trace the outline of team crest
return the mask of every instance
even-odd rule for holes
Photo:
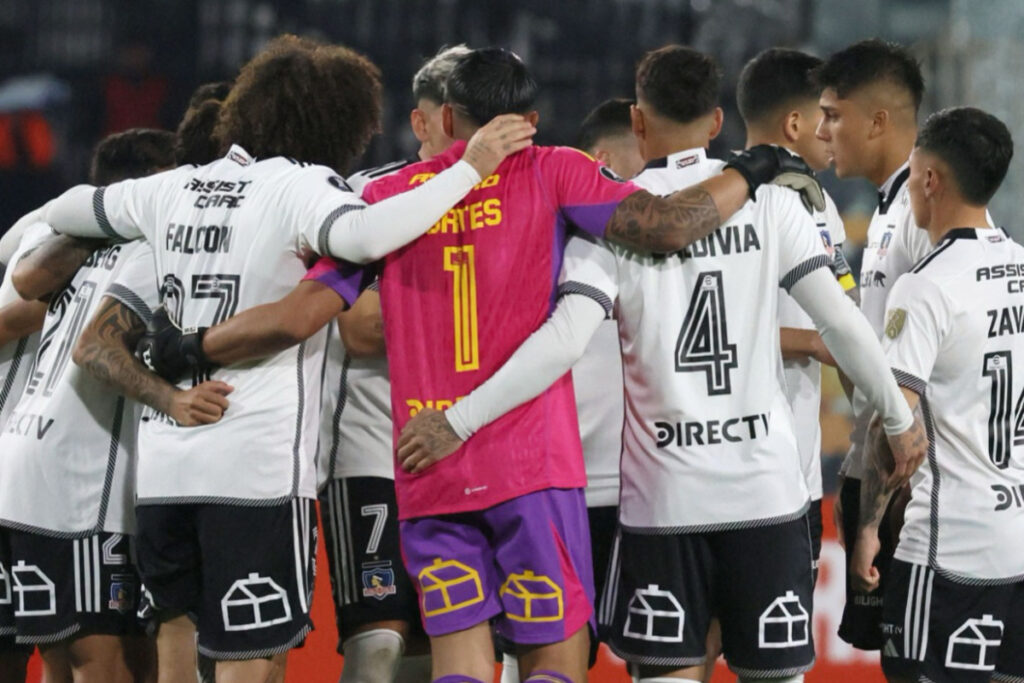
[[[122,614],[126,614],[132,611],[135,607],[135,586],[131,576],[118,575],[114,575],[110,584],[109,593],[108,608],[116,611]]]
[[[834,246],[832,242],[831,235],[827,229],[821,229],[820,234],[825,250],[828,256],[832,256],[834,252]]]
[[[382,600],[391,595],[396,594],[397,590],[395,583],[395,574],[390,562],[378,563],[364,564],[364,569],[362,573],[363,591],[363,596]]]
[[[885,332],[887,337],[894,340],[901,333],[906,321],[907,313],[905,309],[897,308],[889,310],[885,328]]]
[[[893,236],[894,226],[889,226],[882,238],[876,255],[880,258],[885,256]]]

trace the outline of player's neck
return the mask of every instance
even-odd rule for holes
[[[782,134],[774,135],[763,131],[759,131],[753,128],[749,128],[744,150],[755,146],[764,144],[775,145],[788,149],[792,152],[791,143]]]
[[[891,131],[891,137],[881,148],[881,153],[874,169],[867,174],[867,179],[873,183],[877,188],[881,188],[890,177],[902,166],[907,163],[916,138],[916,128],[907,130]]]
[[[957,228],[990,228],[987,215],[987,207],[983,206],[979,207],[960,203],[934,207],[931,213],[933,218],[927,228],[931,242],[936,245],[948,232]]]
[[[710,142],[705,131],[699,134],[691,132],[687,133],[681,131],[676,134],[665,134],[649,136],[645,141],[642,149],[645,163],[687,150],[699,148],[706,148]]]

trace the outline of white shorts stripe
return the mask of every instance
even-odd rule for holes
[[[102,611],[101,592],[102,586],[100,552],[100,540],[98,534],[91,539],[92,543],[93,577],[93,588],[95,597],[93,611],[98,614]]]
[[[920,658],[923,662],[927,652],[932,589],[935,576],[935,571],[930,568],[926,569],[927,575],[922,621],[922,637]]]
[[[924,600],[924,591],[929,569],[925,567],[919,567],[918,578],[915,588],[914,611],[914,640],[915,658],[920,661],[924,661],[924,653],[922,649],[922,642],[925,636],[923,632],[926,628],[926,624],[923,606]]]
[[[344,524],[347,553],[350,560],[350,569],[352,580],[352,601],[356,603],[357,599],[359,582],[357,574],[357,567],[356,556],[352,539],[349,501],[347,480],[342,480],[342,500],[343,504],[342,513],[342,517]]]
[[[306,603],[306,592],[303,583],[304,575],[302,557],[303,553],[302,524],[300,520],[301,513],[299,509],[300,503],[298,499],[291,500],[292,516],[293,546],[293,555],[295,563],[296,577],[296,585],[301,611],[304,613],[308,612],[308,607]]]
[[[86,612],[92,612],[92,583],[91,564],[88,539],[83,539],[82,544],[83,589],[83,610]]]
[[[345,542],[343,522],[342,523],[343,509],[341,494],[341,480],[336,480],[333,484],[332,497],[334,501],[335,511],[333,522],[335,542],[341,557],[341,561],[338,565],[338,580],[343,601],[343,604],[350,604],[355,601],[352,595],[354,587],[350,586],[348,566],[352,560],[349,556]]]
[[[904,618],[904,646],[903,648],[904,656],[908,658],[913,658],[911,631],[913,624],[912,618],[913,614],[913,601],[914,591],[917,575],[917,565],[912,565],[910,579],[907,590],[906,604]]]
[[[73,541],[74,588],[75,586],[75,606],[76,612],[82,612],[82,590],[81,563],[80,540],[77,539]]]

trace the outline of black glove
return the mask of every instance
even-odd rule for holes
[[[771,183],[788,187],[798,192],[804,205],[809,212],[825,210],[824,193],[811,168],[800,157],[777,145],[758,145],[734,155],[725,166],[740,173],[748,183],[750,199],[754,199],[757,188],[762,184]]]
[[[176,383],[182,379],[190,377],[197,371],[207,373],[212,367],[202,350],[202,340],[207,328],[199,328],[194,332],[184,334],[170,319],[165,308],[160,306],[154,313],[153,317],[147,326],[147,331],[140,339],[136,348],[136,355],[154,372],[172,383]]]

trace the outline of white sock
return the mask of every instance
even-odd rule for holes
[[[394,678],[394,683],[430,683],[432,680],[432,657],[427,653],[426,655],[408,656],[403,657],[399,664],[398,670]]]
[[[339,683],[392,683],[404,651],[404,641],[401,635],[389,629],[375,629],[354,635],[342,643],[344,662]]]
[[[518,661],[514,655],[503,653],[503,658],[502,660],[503,666],[500,683],[520,683]]]

